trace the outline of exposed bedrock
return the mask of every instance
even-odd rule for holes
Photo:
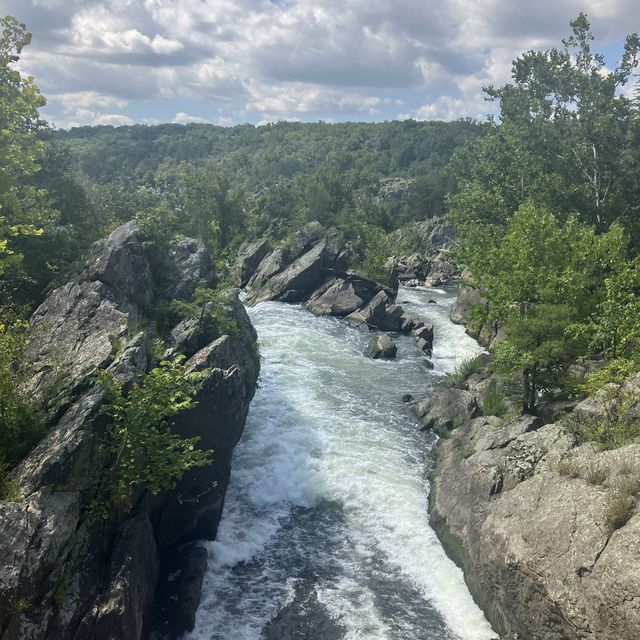
[[[259,371],[254,329],[237,298],[227,304],[238,330],[234,336],[205,335],[187,322],[174,333],[172,350],[186,353],[190,370],[210,369],[192,409],[177,416],[174,428],[186,437],[200,436],[203,448],[214,448],[214,465],[186,473],[176,490],[152,496],[138,489],[131,505],[110,506],[106,520],[90,516],[89,504],[100,495],[99,485],[113,461],[103,445],[107,438],[108,421],[102,410],[104,398],[91,373],[95,367],[111,370],[120,380],[133,381],[156,362],[150,346],[155,336],[154,323],[143,319],[142,309],[151,303],[155,275],[133,223],[128,223],[94,246],[83,277],[54,290],[36,311],[31,320],[29,356],[35,371],[26,391],[47,399],[52,422],[48,435],[12,474],[12,500],[0,502],[0,636],[2,640],[58,638],[108,640],[145,638],[151,630],[153,601],[158,611],[167,610],[156,594],[167,595],[166,579],[170,571],[185,595],[181,600],[175,626],[164,626],[162,616],[157,616],[159,637],[174,638],[192,623],[206,555],[184,546],[199,538],[214,538],[219,522],[228,481],[232,451],[240,437]],[[206,250],[195,240],[183,239],[176,242],[171,254],[173,276],[166,297],[188,300],[197,286],[211,282],[212,270]]]
[[[623,410],[627,419],[636,419],[636,408],[640,403],[640,376],[579,403],[556,403],[535,415],[505,418],[481,415],[483,391],[496,376],[472,374],[461,389],[444,386],[431,390],[430,397],[416,406],[425,428],[434,428],[447,437],[439,439],[431,482],[430,502],[431,522],[450,555],[462,566],[470,590],[494,627],[504,640],[634,640],[640,627],[640,513],[628,496],[636,494],[640,485],[640,443],[634,442],[613,450],[601,450],[591,442],[581,444],[570,427],[573,421],[604,421]]]

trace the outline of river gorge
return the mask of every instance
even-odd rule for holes
[[[440,289],[399,289],[398,300],[406,310],[434,324],[433,371],[411,336],[399,336],[397,360],[374,360],[364,356],[369,332],[348,327],[344,321],[330,317],[315,318],[302,307],[278,302],[263,302],[249,311],[259,336],[262,364],[260,387],[252,403],[243,437],[235,452],[224,512],[216,540],[207,544],[209,562],[194,631],[186,637],[190,640],[222,640],[231,636],[238,640],[301,638],[309,640],[365,639],[370,640],[487,640],[496,636],[468,592],[460,569],[447,557],[428,521],[428,497],[433,435],[422,433],[409,405],[403,402],[403,394],[421,395],[434,382],[480,349],[476,343],[448,319],[454,296]]]

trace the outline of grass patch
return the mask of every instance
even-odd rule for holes
[[[583,477],[589,484],[597,486],[603,485],[607,478],[608,474],[606,467],[602,462],[593,460],[583,469]]]
[[[483,363],[486,355],[482,353],[476,356],[461,362],[458,366],[455,371],[451,373],[447,373],[447,382],[451,387],[462,388],[468,377],[474,373],[482,371],[484,367]]]
[[[574,479],[581,477],[581,469],[580,465],[576,459],[572,457],[565,457],[558,461],[555,466],[558,473],[562,476]]]
[[[465,460],[471,457],[475,452],[475,448],[469,443],[468,443],[458,449],[456,453],[456,460],[461,461]]]
[[[604,517],[605,524],[609,532],[612,533],[616,530],[621,528],[628,522],[632,515],[636,505],[636,497],[622,488],[617,488],[608,495]]]

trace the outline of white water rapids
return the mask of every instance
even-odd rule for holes
[[[260,304],[249,312],[259,335],[262,360],[261,385],[252,403],[243,439],[235,451],[230,484],[217,540],[208,544],[209,562],[195,628],[189,640],[258,640],[263,637],[308,640],[487,640],[496,636],[467,591],[461,571],[448,559],[428,521],[428,480],[432,437],[419,432],[418,423],[402,399],[403,394],[423,395],[430,383],[478,351],[478,345],[447,319],[454,298],[442,291],[401,289],[397,299],[406,310],[433,323],[435,332],[434,371],[429,370],[412,337],[398,337],[398,355],[395,361],[375,361],[363,355],[369,336],[334,318],[316,318],[301,307],[272,302]],[[265,636],[268,622],[287,606],[296,619],[274,635]]]

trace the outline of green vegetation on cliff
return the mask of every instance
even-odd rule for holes
[[[495,349],[497,367],[516,374],[523,378],[523,410],[533,411],[542,393],[568,386],[568,367],[580,358],[605,358],[604,368],[592,380],[592,388],[640,370],[638,306],[640,231],[638,224],[640,209],[640,102],[622,93],[640,60],[640,40],[636,33],[626,38],[623,56],[615,70],[606,69],[603,56],[591,50],[592,35],[587,17],[581,13],[571,24],[572,32],[561,48],[527,52],[512,63],[513,82],[501,88],[488,87],[487,96],[500,104],[500,120],[488,119],[483,135],[455,153],[448,169],[456,187],[450,195],[448,216],[460,239],[458,258],[471,271],[471,282],[490,303],[477,308],[480,321],[499,324],[504,332]]]

